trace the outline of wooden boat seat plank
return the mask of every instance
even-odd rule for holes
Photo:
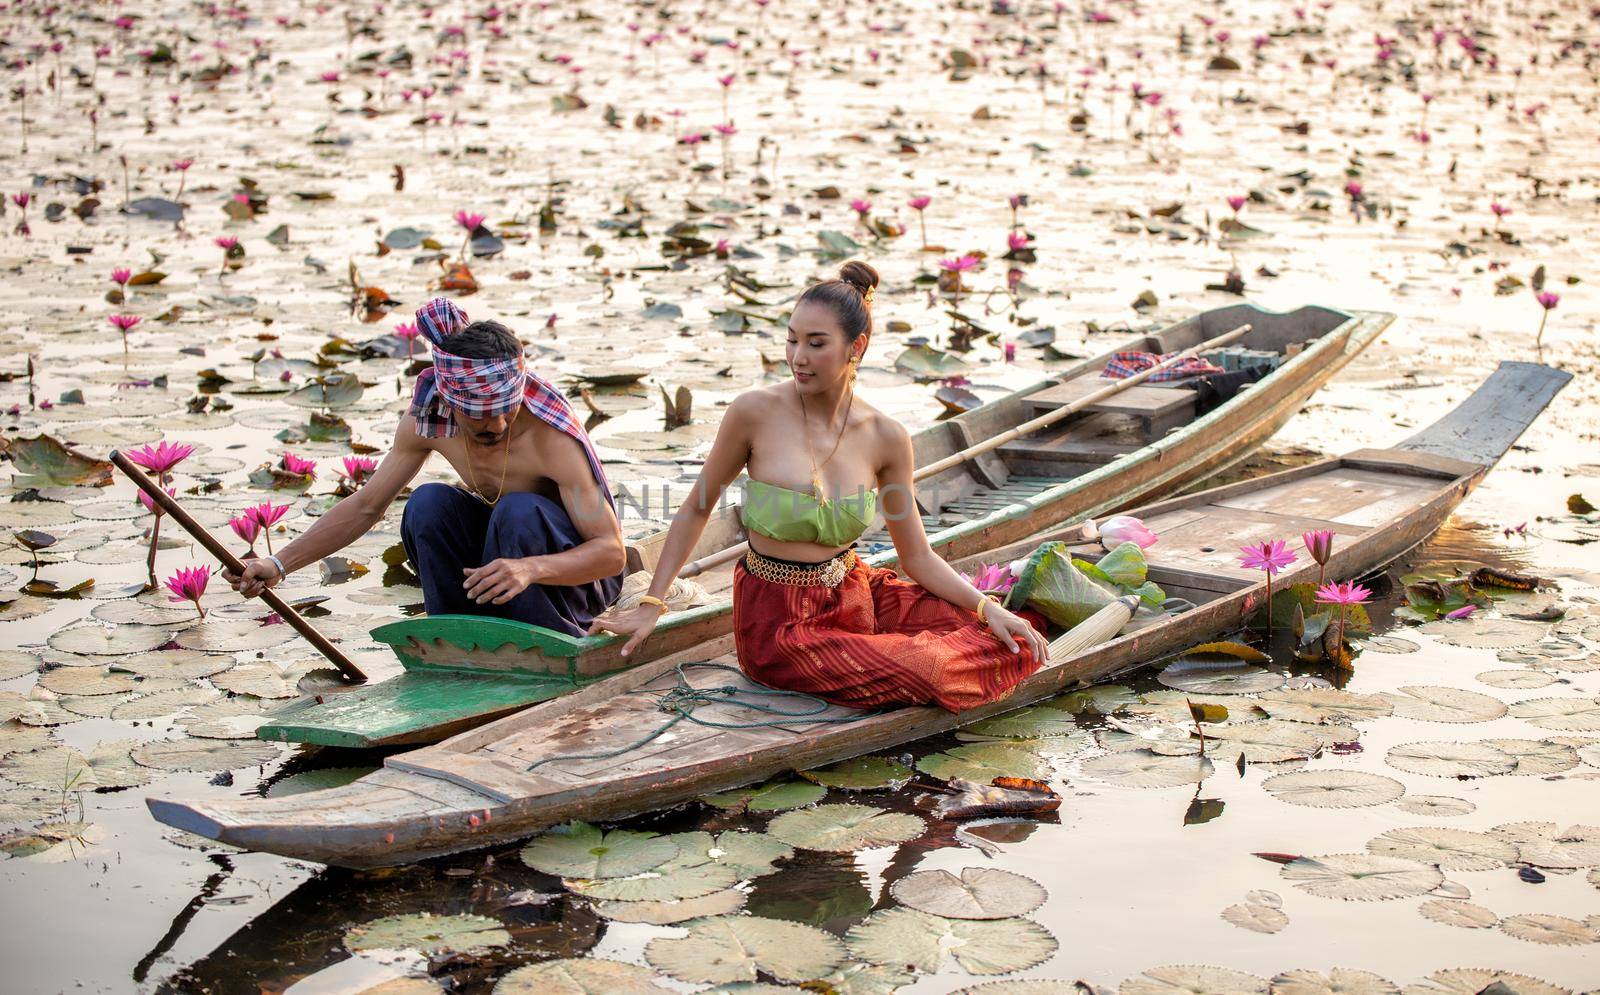
[[[1396,510],[1411,506],[1418,497],[1435,489],[1438,483],[1419,478],[1340,466],[1326,472],[1277,486],[1257,490],[1221,500],[1219,506],[1247,510],[1272,510],[1278,513],[1325,520],[1344,525],[1369,527],[1390,519]]]
[[[1148,419],[1161,419],[1179,413],[1193,414],[1197,406],[1197,394],[1192,389],[1159,387],[1140,384],[1089,406],[1086,410],[1125,414]],[[1095,392],[1115,384],[1114,379],[1085,376],[1070,380],[1031,396],[1027,399],[1030,406],[1037,410],[1050,410],[1074,403]]]

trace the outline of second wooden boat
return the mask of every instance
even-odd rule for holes
[[[1175,490],[1241,460],[1279,429],[1316,391],[1380,335],[1394,316],[1309,306],[1281,314],[1244,304],[1210,310],[1086,360],[1068,370],[914,434],[916,464],[923,469],[1065,407],[1091,402],[1066,418],[917,482],[920,511],[933,548],[949,561],[974,555],[1048,528],[1103,515]],[[690,558],[709,567],[695,577],[714,596],[712,603],[668,614],[632,659],[618,656],[622,640],[608,635],[579,638],[520,623],[474,616],[433,616],[397,622],[374,629],[374,636],[394,649],[406,671],[394,679],[296,706],[259,728],[260,738],[352,748],[431,743],[523,708],[573,691],[619,670],[657,659],[703,659],[730,650],[732,561],[747,537],[736,504],[716,512]],[[1267,376],[1208,411],[1199,392],[1179,384],[1140,384],[1103,401],[1090,398],[1112,382],[1099,375],[1116,352],[1174,353],[1195,347],[1248,323],[1250,330],[1218,356],[1230,367],[1261,363],[1272,368]],[[667,533],[664,529],[629,548],[629,572],[654,571]],[[894,565],[894,550],[881,524],[857,544],[865,559],[876,566]]]
[[[572,819],[595,821],[625,817],[758,781],[785,770],[804,770],[933,735],[1144,665],[1247,622],[1262,607],[1267,593],[1258,571],[1246,571],[1236,562],[1239,546],[1325,528],[1337,533],[1328,576],[1355,577],[1395,559],[1436,531],[1571,376],[1535,364],[1504,364],[1472,396],[1434,426],[1390,449],[1371,449],[1145,507],[1137,512],[1161,538],[1147,553],[1150,579],[1196,606],[1178,615],[1160,613],[1033,675],[1000,702],[957,714],[926,705],[872,713],[832,705],[806,725],[761,725],[768,716],[732,698],[700,705],[693,720],[670,724],[661,699],[686,677],[692,687],[754,687],[734,669],[684,668],[658,661],[427,748],[389,757],[382,769],[345,786],[286,797],[213,801],[147,800],[154,817],[170,825],[236,846],[351,867],[389,865],[506,842]],[[1021,556],[1053,537],[1046,533],[991,553],[996,560]],[[1280,586],[1315,578],[1317,565],[1306,560],[1279,578]],[[1073,552],[1092,560],[1100,548],[1086,546]]]

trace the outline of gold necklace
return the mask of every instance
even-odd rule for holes
[[[481,490],[477,484],[472,463],[471,449],[464,438],[464,457],[472,490],[479,498],[492,506],[496,505],[503,496],[509,461],[511,431],[523,405],[519,404],[512,415],[506,432],[505,449],[501,476],[495,498],[491,500]]]
[[[801,406],[804,426],[804,435],[812,468],[812,485],[819,504],[826,505],[831,503],[821,479],[821,469],[825,468],[834,456],[848,426],[848,421],[853,405],[853,390],[849,391],[845,418],[832,449],[819,468],[816,462],[809,431],[809,422],[803,397],[796,382],[796,392]]]

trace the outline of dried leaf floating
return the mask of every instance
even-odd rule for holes
[[[90,457],[69,448],[48,434],[32,438],[20,438],[5,440],[0,450],[11,458],[18,472],[31,479],[17,482],[23,486],[37,486],[41,485],[106,487],[112,482],[112,464],[108,461]]]
[[[836,968],[845,957],[845,949],[838,939],[819,929],[797,923],[758,917],[725,916],[700,920],[689,926],[688,935],[681,938],[656,938],[647,945],[644,956],[652,966],[678,980],[690,983],[721,984],[756,981],[759,971],[783,981],[799,982],[817,978]]]
[[[1267,995],[1268,983],[1259,977],[1235,970],[1204,965],[1167,965],[1146,969],[1141,975],[1123,981],[1118,990],[1118,995],[1219,995]]]
[[[383,917],[350,929],[344,936],[344,947],[353,952],[372,950],[413,950],[426,954],[479,951],[511,945],[511,937],[498,921],[485,916],[466,914],[436,916],[424,913]]]
[[[1445,878],[1438,868],[1402,858],[1364,854],[1334,854],[1314,857],[1301,857],[1284,865],[1279,875],[1304,890],[1320,897],[1365,901],[1382,900],[1422,895],[1434,890]]]
[[[979,975],[1003,974],[1027,969],[1047,960],[1059,948],[1056,939],[1040,925],[1026,919],[966,920],[949,919],[910,909],[897,908],[878,911],[850,929],[845,938],[852,955],[875,964],[909,967],[925,973],[938,973],[949,956],[968,972]]]
[[[491,995],[671,995],[675,990],[658,983],[659,977],[643,966],[611,960],[587,957],[558,959],[517,968],[499,979]]]
[[[850,804],[833,804],[785,813],[775,818],[768,827],[769,835],[799,849],[846,852],[907,842],[922,834],[926,827],[922,819],[914,815],[887,812],[872,807]]]
[[[1049,813],[1060,809],[1061,797],[1045,783],[1037,780],[1000,777],[987,786],[962,779],[952,779],[948,784],[955,791],[941,799],[935,809],[935,815],[942,819],[962,819],[1002,815],[1025,815]]]
[[[670,839],[652,834],[618,830],[606,832],[584,822],[574,822],[555,828],[529,842],[521,851],[522,862],[537,870],[562,877],[587,879],[625,877],[652,870],[678,856],[679,847]]]
[[[1320,770],[1316,771],[1296,771],[1274,775],[1263,782],[1262,787],[1281,801],[1297,805],[1320,808],[1351,808],[1381,805],[1401,797],[1405,789],[1401,783],[1391,778],[1359,771],[1345,770]]]
[[[995,868],[971,867],[962,870],[959,876],[943,870],[918,871],[898,880],[891,888],[891,895],[900,904],[925,913],[952,919],[975,920],[995,920],[1027,915],[1043,904],[1047,897],[1044,888],[1030,878]]]

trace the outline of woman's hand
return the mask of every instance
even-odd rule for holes
[[[248,599],[257,597],[267,589],[274,586],[284,578],[272,560],[264,558],[252,558],[245,561],[245,569],[242,575],[225,569],[222,575],[232,588]]]
[[[595,635],[603,632],[630,637],[619,653],[627,657],[653,631],[662,613],[658,607],[645,602],[625,611],[596,617],[585,635]]]
[[[1026,620],[1016,615],[992,600],[984,612],[983,617],[991,631],[1014,653],[1019,651],[1018,640],[1025,640],[1037,661],[1042,665],[1049,662],[1049,640]]]

